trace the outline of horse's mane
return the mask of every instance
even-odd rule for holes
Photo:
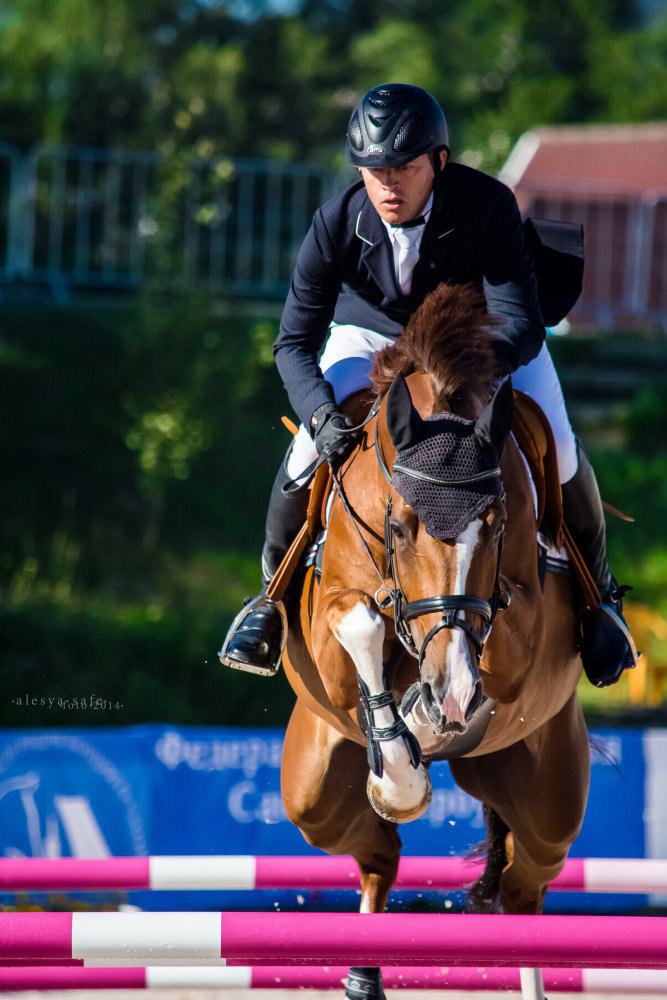
[[[373,388],[380,395],[386,393],[399,372],[405,376],[414,372],[425,372],[430,377],[438,410],[449,410],[472,420],[489,400],[497,373],[497,366],[493,346],[497,338],[492,331],[496,321],[488,314],[483,294],[472,285],[459,286],[443,284],[430,293],[412,316],[396,343],[385,348],[375,355],[371,376]]]

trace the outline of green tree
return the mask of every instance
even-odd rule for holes
[[[648,120],[665,114],[667,19],[657,15],[651,24],[640,18],[638,0],[564,0],[556,10],[550,0],[451,0],[445,5],[434,0],[387,0],[380,12],[373,0],[296,0],[289,5],[266,2],[245,5],[225,0],[107,0],[101,5],[82,0],[5,0],[0,16],[0,138],[27,147],[41,141],[156,148],[165,152],[192,151],[202,155],[308,158],[341,164],[342,137],[353,102],[372,84],[400,79],[427,87],[441,100],[450,121],[455,156],[489,170],[496,170],[522,131],[543,124],[595,121]]]

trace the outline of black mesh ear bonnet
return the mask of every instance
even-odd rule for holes
[[[421,155],[449,145],[447,125],[442,108],[430,94],[418,87],[402,84],[389,84],[376,87],[369,91],[355,107],[348,126],[346,155],[349,162],[358,167],[387,167],[400,166]]]
[[[499,465],[499,459],[512,423],[513,399],[510,379],[506,380],[476,420],[469,420],[449,412],[438,413],[422,419],[413,405],[405,379],[399,374],[389,390],[386,413],[388,430],[397,451],[390,483],[404,501],[410,506],[431,536],[442,541],[457,538],[473,520],[504,494]]]
[[[408,448],[397,451],[391,483],[403,500],[410,506],[431,536],[439,540],[456,539],[476,517],[484,512],[504,491],[499,474],[487,478],[487,474],[493,470],[488,454],[484,453],[474,433],[474,423],[449,413],[429,417],[424,421],[421,440]]]

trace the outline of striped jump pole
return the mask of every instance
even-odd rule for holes
[[[264,857],[248,855],[228,856],[205,856],[163,856],[92,859],[61,858],[57,859],[25,858],[0,859],[0,891],[105,890],[152,890],[359,889],[359,872],[351,857],[287,856]],[[563,871],[551,884],[550,890],[649,894],[667,893],[667,859],[648,859],[569,858]],[[429,890],[458,890],[470,885],[483,872],[483,860],[454,857],[406,857],[401,859],[394,889]]]
[[[0,960],[80,960],[89,966],[174,964],[387,966],[391,965],[607,968],[667,969],[667,918],[563,915],[383,914],[195,912],[191,913],[20,912],[0,914]]]
[[[268,967],[196,967],[100,968],[62,967],[0,968],[0,991],[88,989],[258,989],[297,989],[340,990],[347,977],[348,967]],[[521,990],[519,970],[496,968],[452,968],[386,967],[382,970],[385,989],[486,991]],[[582,970],[542,969],[545,989],[551,992],[621,994],[651,994],[664,995],[667,991],[667,970],[606,970],[588,969]]]

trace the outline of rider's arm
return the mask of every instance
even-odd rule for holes
[[[535,357],[541,348],[545,337],[545,329],[539,303],[533,261],[526,240],[523,223],[512,191],[496,183],[496,198],[488,218],[482,261],[483,287],[489,312],[501,321],[495,332],[498,337],[497,354],[500,374],[509,374]]]
[[[299,252],[282,316],[279,334],[274,344],[274,354],[278,370],[293,408],[305,426],[309,428],[312,415],[322,404],[334,402],[333,390],[320,371],[317,359],[326,338],[340,288],[340,267],[335,245],[319,209]]]

